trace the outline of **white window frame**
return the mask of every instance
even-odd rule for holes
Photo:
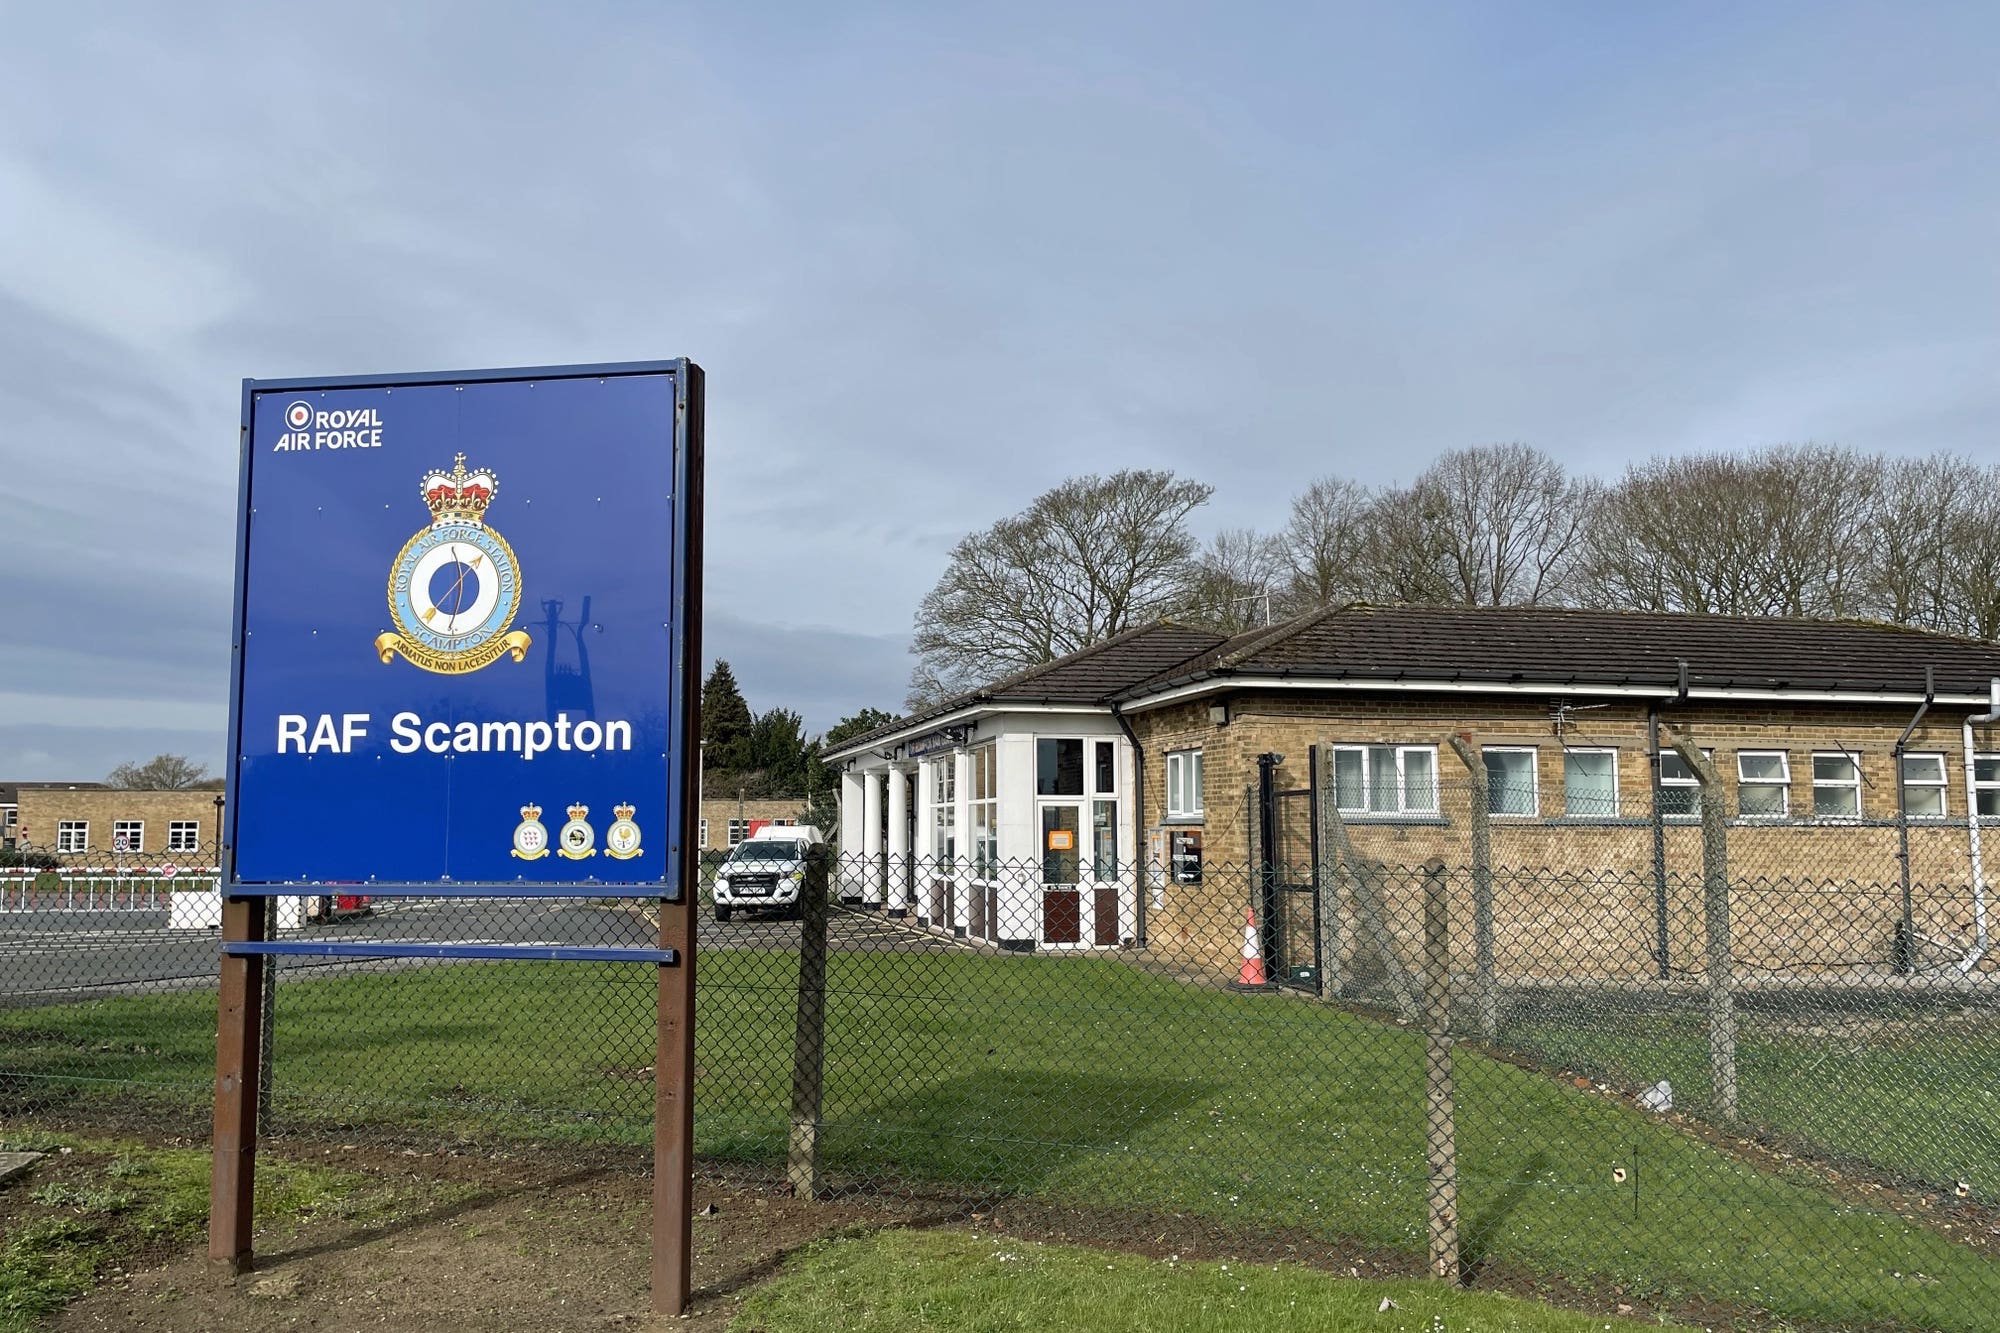
[[[969,749],[969,775],[968,809],[970,846],[975,877],[982,882],[991,882],[999,877],[998,838],[998,786],[997,745],[990,741]]]
[[[143,820],[115,820],[113,824],[113,848],[117,848],[117,841],[122,835],[125,839],[125,853],[143,853],[145,849],[145,825]]]
[[[1361,760],[1361,789],[1359,806],[1340,806],[1341,814],[1360,817],[1386,819],[1435,817],[1439,812],[1437,749],[1436,745],[1389,743],[1343,744],[1333,746],[1335,773],[1333,777],[1337,802],[1339,798],[1338,757],[1343,751],[1358,754]],[[1391,750],[1395,755],[1397,808],[1394,812],[1372,809],[1373,766],[1370,760],[1370,751]],[[1429,803],[1427,807],[1411,806],[1405,803],[1408,787],[1407,758],[1413,751],[1427,754],[1430,764]]]
[[[1203,750],[1198,747],[1167,752],[1165,758],[1167,819],[1199,820],[1205,818],[1205,803],[1202,783],[1203,773]],[[1191,793],[1192,803],[1187,800]]]
[[[1790,817],[1789,798],[1791,779],[1788,750],[1753,748],[1736,751],[1737,791],[1737,814],[1739,819],[1761,821],[1783,820]],[[1743,795],[1746,788],[1759,789],[1777,789],[1780,794],[1780,809],[1776,812],[1747,812],[1744,808]],[[1777,779],[1745,777],[1744,760],[1751,757],[1762,758],[1776,757],[1779,761],[1782,776]]]
[[[1669,748],[1659,751],[1659,769],[1657,784],[1660,791],[1693,789],[1695,795],[1687,812],[1662,813],[1661,818],[1668,820],[1697,820],[1701,817],[1703,796],[1700,779],[1675,750]],[[1682,778],[1668,777],[1665,770],[1668,763],[1678,764],[1687,769],[1687,775]],[[1713,749],[1703,746],[1700,753],[1713,763]]]
[[[199,850],[199,820],[170,820],[168,824],[167,845],[166,850],[171,853],[191,853]]]
[[[56,850],[59,854],[77,854],[89,851],[89,820],[59,820],[57,825]]]
[[[1813,817],[1815,821],[1829,823],[1857,823],[1864,817],[1860,760],[1858,753],[1837,749],[1812,751]],[[1823,790],[1851,791],[1853,795],[1853,812],[1833,813],[1821,813],[1819,794]],[[1823,759],[1839,759],[1849,764],[1852,776],[1850,781],[1822,780],[1819,771],[1819,761]]]
[[[1939,822],[1949,819],[1949,760],[1944,752],[1905,752],[1900,758],[1897,775],[1902,786],[1904,811],[1909,808],[1909,793],[1917,791],[1935,790],[1938,795],[1938,811],[1933,814],[1908,813],[1907,817],[1912,821]],[[1907,766],[1912,760],[1935,761],[1937,775],[1934,781],[1928,779],[1913,781],[1908,777]]]
[[[957,858],[957,837],[956,816],[957,808],[956,757],[955,753],[941,756],[932,765],[932,802],[931,854],[934,865],[951,866]]]
[[[742,818],[730,817],[727,822],[726,831],[728,848],[733,849],[748,838],[748,827],[750,820],[746,817]]]
[[[2000,777],[1984,780],[1977,778],[1978,764],[1983,761],[2000,766],[2000,752],[1975,753],[1973,790],[1968,798],[1979,819],[1990,819],[2000,816]],[[1981,809],[1980,796],[1992,792],[1995,808],[1991,811]]]
[[[1563,751],[1564,759],[1564,779],[1563,812],[1565,818],[1580,819],[1606,819],[1619,817],[1621,806],[1621,795],[1619,789],[1620,769],[1619,750],[1614,747],[1577,747],[1565,746]],[[1572,755],[1608,755],[1611,760],[1611,772],[1610,805],[1608,810],[1583,812],[1569,810],[1569,797],[1568,764]]]
[[[704,850],[708,849],[709,827],[709,822],[706,818],[698,819],[698,848]]]
[[[1487,754],[1527,754],[1530,758],[1530,808],[1525,811],[1502,811],[1494,808],[1493,791],[1494,776],[1489,766],[1486,770],[1488,789],[1487,801],[1489,817],[1505,819],[1527,819],[1538,818],[1540,814],[1539,793],[1539,748],[1531,745],[1493,745],[1481,747],[1482,766]]]

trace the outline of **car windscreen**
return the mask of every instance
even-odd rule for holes
[[[739,844],[729,858],[734,864],[749,861],[787,861],[800,859],[800,844],[793,840],[753,840]]]

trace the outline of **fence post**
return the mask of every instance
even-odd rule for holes
[[[796,1197],[817,1199],[821,1192],[819,1144],[823,1068],[828,909],[828,856],[824,848],[815,848],[808,857],[800,900],[801,934],[798,972],[787,1175]]]
[[[1452,1060],[1449,921],[1445,865],[1435,857],[1424,864],[1424,1051],[1426,1104],[1425,1117],[1429,1274],[1457,1286],[1459,1280],[1458,1216],[1455,1165],[1455,1120]]]
[[[1343,861],[1340,851],[1343,839],[1333,779],[1333,753],[1330,745],[1323,743],[1312,746],[1311,762],[1318,777],[1315,787],[1317,804],[1312,816],[1315,821],[1320,864],[1314,867],[1316,907],[1320,936],[1318,944],[1324,996],[1339,996],[1344,986],[1340,951],[1343,935],[1341,881]]]
[[[1496,1039],[1498,1024],[1498,997],[1494,955],[1489,780],[1482,756],[1469,735],[1463,732],[1449,736],[1448,743],[1468,772],[1470,783],[1469,819],[1474,921],[1475,967],[1479,1030],[1482,1040],[1491,1043]]]
[[[1737,1029],[1733,1006],[1731,915],[1726,855],[1726,809],[1718,771],[1699,747],[1662,723],[1660,733],[1698,778],[1701,789],[1705,955],[1704,969],[1708,1003],[1708,1034],[1712,1096],[1718,1113],[1725,1122],[1734,1123],[1738,1116]]]
[[[1403,965],[1396,949],[1393,933],[1389,928],[1380,884],[1381,866],[1377,863],[1366,863],[1352,844],[1338,811],[1337,798],[1326,805],[1326,824],[1351,884],[1359,928],[1358,932],[1380,956],[1387,982],[1401,1018],[1413,1024],[1421,1020],[1421,997]]]

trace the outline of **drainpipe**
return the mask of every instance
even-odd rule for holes
[[[1989,712],[1966,717],[1962,730],[1963,757],[1973,895],[1975,937],[1972,951],[1958,964],[1961,973],[1969,973],[1980,963],[1988,947],[1986,888],[1982,865],[1980,827],[1976,795],[1973,727],[2000,721],[2000,676],[1989,681]]]
[[[1900,975],[1914,971],[1915,947],[1912,906],[1912,893],[1908,837],[1907,791],[1903,773],[1904,756],[1909,738],[1925,716],[1935,696],[1934,667],[1927,666],[1925,672],[1925,694],[1916,712],[1903,729],[1892,750],[1897,806],[1898,852],[1901,901],[1900,931],[1893,954],[1893,968]]]
[[[1117,703],[1112,703],[1111,712],[1131,746],[1134,757],[1134,775],[1133,790],[1130,797],[1133,814],[1134,851],[1132,863],[1135,867],[1135,946],[1142,948],[1147,944],[1150,885],[1147,880],[1153,869],[1146,863],[1146,845],[1143,803],[1144,787],[1144,749]]]

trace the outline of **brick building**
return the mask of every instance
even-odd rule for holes
[[[1989,711],[2000,646],[1872,623],[1663,615],[1554,609],[1342,606],[1226,640],[1174,625],[1152,626],[886,726],[843,749],[843,846],[882,866],[881,900],[951,929],[1021,948],[1140,942],[1229,958],[1240,946],[1262,755],[1270,755],[1272,787],[1329,796],[1353,855],[1387,866],[1466,862],[1471,808],[1483,777],[1507,967],[1554,957],[1586,958],[1597,969],[1686,957],[1698,935],[1699,801],[1720,798],[1729,817],[1730,874],[1743,882],[1736,947],[1747,962],[1821,956],[1829,966],[1891,951],[1901,912],[1906,837],[1914,935],[1938,951],[1973,957],[1986,943],[1984,899],[1996,856],[1985,821],[2000,822],[2000,727],[1966,722]],[[1659,735],[1663,724],[1708,753],[1722,785],[1711,795]],[[1307,822],[1293,813],[1272,859],[1307,860]],[[1049,838],[1081,847],[1088,828],[1090,856],[1054,857]],[[1088,744],[1093,757],[1079,783],[1067,756]],[[1465,741],[1476,775],[1450,741]]]
[[[178,857],[214,857],[218,841],[221,793],[210,790],[124,790],[89,784],[20,784],[14,789],[16,845],[55,854],[76,865],[115,858],[163,861]]]
[[[698,849],[702,851],[722,851],[734,846],[758,827],[770,823],[803,823],[807,817],[805,798],[786,798],[743,800],[732,798],[706,797],[701,802],[697,838]]]

